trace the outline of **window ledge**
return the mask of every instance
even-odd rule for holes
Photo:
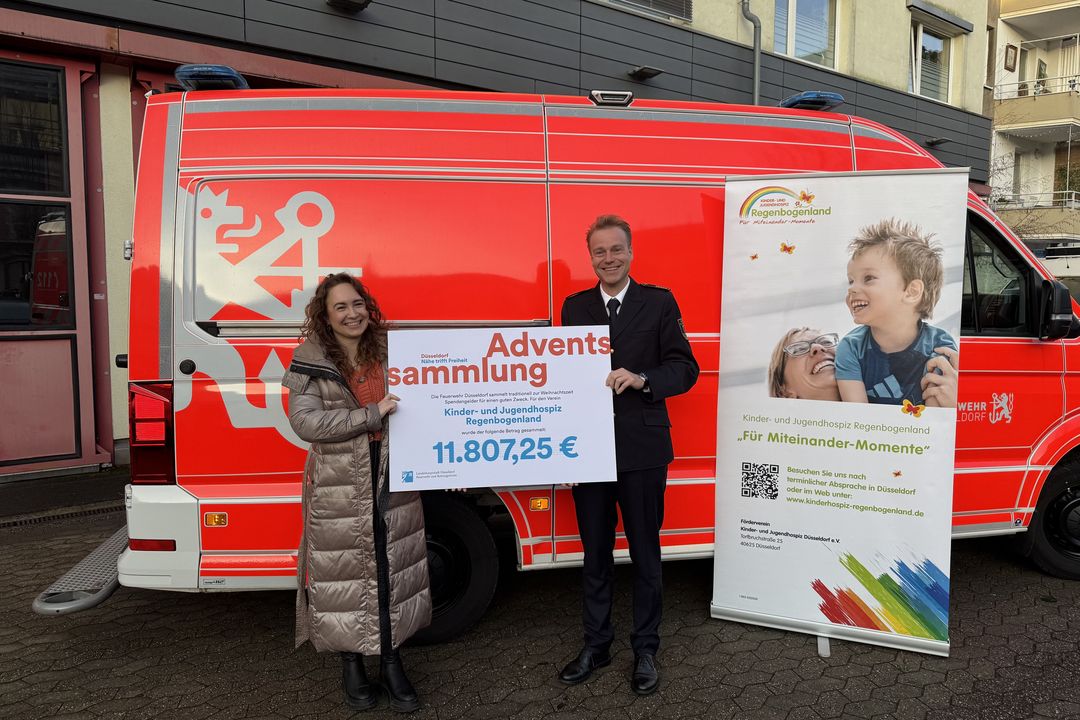
[[[928,27],[951,37],[972,33],[974,29],[973,24],[959,17],[938,8],[922,0],[907,0],[907,7],[911,12],[913,18],[921,22]]]
[[[635,2],[635,0],[592,0],[595,4],[605,5],[627,13],[675,25],[690,26],[693,22],[693,18],[673,14]]]
[[[848,78],[858,80],[856,76],[843,73],[833,66],[829,66],[811,61],[799,58],[775,51],[768,51],[763,48],[762,52],[771,54],[777,57],[805,65],[810,67],[829,71],[840,74]]]
[[[919,99],[931,102],[954,109],[965,110],[963,107],[950,101],[943,101],[930,97],[909,91],[904,90],[907,94]],[[974,113],[978,115],[982,113]],[[973,110],[968,112],[974,112]]]

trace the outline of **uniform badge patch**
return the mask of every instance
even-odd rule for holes
[[[688,340],[688,337],[684,325],[682,318],[678,318],[677,322],[681,332],[684,338]]]

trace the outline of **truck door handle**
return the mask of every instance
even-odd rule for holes
[[[196,369],[196,365],[193,360],[187,359],[183,359],[179,364],[179,369],[182,373],[186,375],[190,375],[194,373]]]
[[[128,368],[128,354],[117,354],[114,360],[116,368]]]

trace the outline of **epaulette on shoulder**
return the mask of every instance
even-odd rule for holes
[[[583,295],[593,290],[595,290],[595,286],[572,293],[566,297],[567,299],[572,298]]]
[[[639,286],[654,289],[670,293],[672,292],[669,288],[650,283],[646,283],[640,282]]]

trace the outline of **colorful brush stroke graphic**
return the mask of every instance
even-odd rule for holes
[[[840,556],[840,562],[862,586],[860,590],[849,588],[838,588],[831,590],[818,578],[810,584],[822,599],[818,609],[833,623],[946,642],[948,638],[949,577],[927,558],[914,567],[901,560],[895,560],[889,571],[875,577],[854,555],[848,553]],[[868,593],[872,600],[859,597]]]

